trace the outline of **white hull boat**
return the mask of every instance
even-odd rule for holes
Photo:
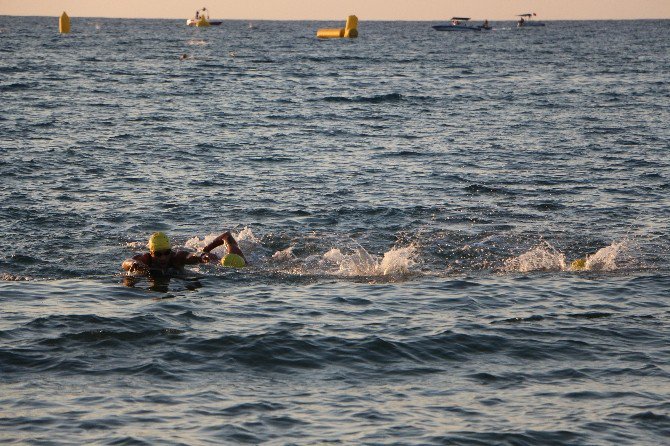
[[[467,23],[471,18],[459,17],[453,17],[450,23],[432,26],[433,29],[437,31],[455,31],[459,32],[464,31],[480,31],[483,29],[491,29],[487,26],[477,26],[471,25]]]

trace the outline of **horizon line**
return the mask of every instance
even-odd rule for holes
[[[545,19],[537,18],[533,20],[545,22],[572,21],[630,21],[653,20],[670,20],[670,17],[646,17],[642,18],[590,18],[568,19]],[[311,19],[307,18],[295,19],[278,19],[256,18],[223,18],[215,17],[212,19],[227,21],[274,21],[287,22],[310,21],[344,21],[346,17],[342,18],[326,19]],[[96,19],[113,19],[136,20],[187,20],[183,18],[161,17],[123,17],[101,16],[73,16],[68,13],[69,18]],[[452,18],[422,19],[361,19],[359,16],[359,22],[423,22],[448,21]],[[24,15],[0,14],[0,17],[28,17],[51,18],[57,18],[61,15]],[[475,18],[470,21],[490,20],[499,21],[517,21],[514,18],[502,19]]]

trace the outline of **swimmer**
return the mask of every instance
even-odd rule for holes
[[[187,54],[185,53],[180,56],[180,60],[185,60],[189,58]]]
[[[229,231],[226,231],[205,247],[203,251],[208,254],[210,261],[212,258],[219,259],[214,255],[209,252],[218,246],[225,245],[227,254],[224,257],[220,259],[220,263],[224,266],[239,267],[247,266],[247,261],[243,253],[235,240]]]
[[[578,271],[585,270],[586,268],[586,264],[589,259],[595,255],[595,253],[596,252],[585,255],[583,258],[579,258],[571,262],[570,267],[571,270]]]
[[[151,235],[148,245],[150,252],[138,255],[126,260],[122,263],[122,268],[126,271],[147,274],[166,275],[180,272],[186,264],[190,264],[207,263],[210,259],[203,254],[199,255],[185,251],[172,250],[170,242],[167,236],[162,232],[156,232]]]
[[[575,270],[584,270],[586,266],[586,258],[581,258],[573,261],[570,265],[570,269]]]
[[[150,253],[139,254],[123,262],[122,267],[125,271],[153,275],[168,275],[180,273],[186,265],[215,262],[220,261],[223,266],[243,267],[247,263],[242,252],[231,234],[227,231],[203,249],[203,253],[199,254],[178,250],[173,250],[167,236],[161,232],[157,232],[151,235],[148,245]],[[227,254],[222,260],[215,255],[210,253],[212,249],[226,243]]]

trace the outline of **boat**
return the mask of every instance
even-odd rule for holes
[[[222,24],[222,21],[214,21],[210,20],[209,13],[207,9],[204,7],[200,10],[196,10],[194,18],[189,19],[188,18],[186,22],[187,26],[205,27],[212,26],[217,26]]]
[[[536,13],[527,13],[523,14],[516,15],[521,18],[517,22],[517,27],[521,28],[522,27],[544,27],[545,23],[537,21],[532,20],[536,15]]]
[[[452,17],[451,22],[447,24],[435,25],[431,27],[437,31],[480,31],[483,29],[490,29],[490,27],[484,28],[481,26],[477,26],[471,25],[467,23],[471,18],[459,17]]]

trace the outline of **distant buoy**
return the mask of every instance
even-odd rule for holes
[[[358,33],[357,29],[358,23],[358,18],[354,15],[350,15],[347,19],[346,24],[344,28],[322,29],[317,30],[317,38],[354,38],[358,37]]]
[[[358,18],[354,15],[350,15],[347,19],[345,27],[344,38],[354,38],[358,37],[358,33],[357,29],[358,23]]]
[[[62,33],[70,33],[70,19],[66,12],[63,12],[59,19],[59,32]]]
[[[319,29],[317,32],[317,37],[320,38],[340,38],[344,37],[344,28],[339,28],[335,29]]]

